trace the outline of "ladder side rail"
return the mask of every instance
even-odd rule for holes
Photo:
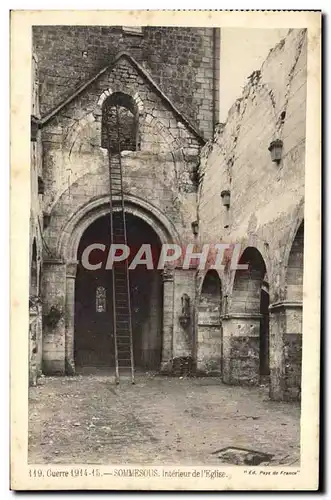
[[[115,365],[115,383],[119,385],[119,374],[118,351],[117,336],[116,313],[116,299],[115,292],[116,294],[115,285],[115,270],[113,267],[112,271],[112,301],[113,309],[112,313],[113,325],[114,345]],[[110,244],[112,245],[114,241],[114,229],[113,210],[112,187],[112,170],[111,161],[112,157],[111,152],[111,143],[108,122],[107,124],[108,146],[109,174],[109,185],[110,193],[109,197],[110,209]]]
[[[130,351],[131,373],[131,380],[134,385],[135,380],[134,375],[134,363],[133,348],[132,325],[131,308],[130,285],[128,264],[128,260],[126,258],[125,264],[127,291],[129,329]],[[122,213],[123,218],[124,238],[124,244],[127,245],[127,237],[126,224],[125,209],[123,189],[123,178],[121,158],[120,136],[118,107],[116,104],[116,119],[117,123],[118,145],[118,150],[120,173],[121,199]]]

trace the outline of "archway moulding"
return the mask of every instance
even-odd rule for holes
[[[209,272],[215,272],[220,280],[220,284],[222,292],[223,294],[223,283],[225,275],[223,270],[208,268],[210,269],[204,270],[198,270],[197,273],[197,280],[198,286],[197,295],[198,299],[201,295],[202,287],[204,283],[206,277]]]
[[[109,214],[109,196],[105,195],[90,202],[79,208],[71,218],[67,222],[64,228],[61,232],[57,245],[57,255],[66,262],[76,262],[79,243],[84,232],[94,221],[101,217]],[[158,208],[146,201],[137,197],[130,195],[124,195],[125,211],[145,221],[155,232],[160,240],[161,244],[168,243],[175,243],[180,245],[180,238],[176,229],[172,223]],[[115,197],[113,211],[119,211],[121,207],[120,208],[121,198]]]
[[[249,249],[253,249],[259,254],[263,261],[266,269],[266,274],[269,281],[271,274],[270,262],[270,258],[265,248],[264,243],[266,243],[262,240],[255,238],[253,243],[250,239],[246,239],[239,242],[241,244],[240,257]],[[231,270],[226,273],[228,277],[228,281],[227,294],[232,297],[233,289],[237,270]]]
[[[289,260],[290,255],[293,244],[297,233],[302,223],[304,223],[304,199],[303,196],[299,203],[293,212],[293,216],[292,218],[293,222],[290,226],[286,240],[283,252],[280,271],[280,283],[279,288],[281,292],[280,298],[285,300],[285,293],[284,293],[286,282],[286,278]]]
[[[140,114],[142,114],[144,109],[143,104],[143,102],[137,91],[133,93],[124,86],[125,87],[118,88],[116,87],[114,91],[110,88],[102,92],[102,93],[98,99],[97,103],[96,108],[93,112],[100,112],[104,103],[108,97],[119,92],[126,94],[132,98],[134,102],[137,107],[139,115]]]

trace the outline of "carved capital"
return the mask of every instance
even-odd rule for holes
[[[77,262],[68,262],[66,266],[66,274],[67,278],[71,278],[75,279],[76,278],[77,268]]]
[[[162,272],[162,276],[163,282],[170,282],[174,280],[174,270],[171,268],[165,268]]]

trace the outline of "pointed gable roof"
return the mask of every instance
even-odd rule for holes
[[[165,94],[153,79],[146,71],[129,53],[123,51],[118,54],[110,65],[108,65],[102,69],[95,75],[80,86],[67,98],[49,112],[39,119],[39,125],[41,128],[49,122],[54,117],[66,106],[76,99],[80,95],[91,85],[106,72],[113,69],[119,61],[121,59],[126,59],[137,71],[141,76],[152,88],[167,105],[175,115],[199,141],[203,145],[206,141],[202,134],[191,122],[173,103]]]

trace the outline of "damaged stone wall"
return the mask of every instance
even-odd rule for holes
[[[222,297],[221,294],[221,283],[217,271],[208,271],[204,277],[202,284],[201,291],[197,305],[196,348],[196,367],[198,373],[213,375],[221,375],[222,351],[221,310]]]
[[[265,263],[270,296],[270,342],[271,396],[278,400],[284,398],[284,354],[283,329],[284,324],[276,314],[280,314],[277,304],[286,300],[286,275],[288,256],[297,229],[303,218],[306,118],[306,74],[307,40],[306,30],[290,30],[287,36],[271,51],[260,69],[250,75],[242,96],[234,104],[229,111],[226,123],[218,126],[213,140],[206,144],[201,155],[198,209],[200,243],[240,243],[243,250],[249,246],[257,249]],[[222,326],[230,331],[224,335],[232,337],[231,302],[234,273],[226,270],[222,280],[223,292],[228,298],[228,314]],[[280,163],[273,162],[269,149],[270,143],[279,138],[283,143]],[[230,207],[223,206],[221,193],[227,189],[230,194]],[[252,324],[258,323],[257,318]]]
[[[42,131],[43,143],[43,169],[46,192],[44,198],[44,210],[52,216],[50,227],[44,231],[51,252],[56,253],[56,245],[64,224],[83,204],[96,197],[108,194],[108,152],[101,147],[101,108],[97,103],[103,92],[110,89],[114,92],[120,91],[137,97],[142,104],[139,119],[140,151],[122,151],[123,184],[125,193],[147,200],[166,214],[184,241],[191,242],[191,222],[196,218],[196,184],[194,175],[198,159],[201,140],[186,128],[166,105],[159,96],[155,94],[129,62],[123,58],[118,64],[115,69],[99,79],[85,92],[74,100],[44,126]]]
[[[39,73],[41,104],[41,113],[45,114],[64,100],[80,85],[92,77],[102,68],[110,64],[118,53],[124,50],[129,52],[136,60],[142,64],[169,98],[191,119],[207,138],[211,137],[214,124],[218,116],[218,79],[219,66],[215,63],[219,58],[219,29],[207,28],[173,27],[142,27],[141,33],[131,33],[119,27],[99,26],[34,26],[33,31],[33,40],[39,59]]]
[[[133,97],[138,109],[139,146],[136,151],[122,151],[123,188],[126,196],[148,203],[151,211],[163,214],[177,239],[183,244],[192,243],[192,221],[196,220],[197,198],[196,172],[200,149],[204,142],[201,137],[172,107],[168,100],[157,90],[146,76],[127,56],[122,56],[113,67],[100,76],[89,86],[42,126],[43,152],[43,175],[45,184],[44,211],[48,218],[48,225],[43,229],[47,252],[52,256],[53,262],[45,262],[45,272],[49,277],[45,281],[45,310],[48,314],[54,306],[62,311],[65,306],[68,310],[74,306],[63,304],[67,296],[65,275],[66,255],[61,254],[59,243],[71,218],[93,200],[109,199],[109,162],[107,150],[103,148],[101,140],[102,104],[111,93],[121,92]],[[176,296],[174,301],[164,305],[163,314],[171,316],[173,327],[170,333],[176,338],[174,344],[179,353],[171,351],[171,356],[188,356],[191,352],[192,324],[188,332],[182,330],[179,324],[177,307],[183,291],[189,295],[194,304],[195,272],[187,279],[176,272]],[[66,315],[64,321],[45,331],[44,351],[49,373],[58,372],[65,369],[65,325],[68,320]],[[49,289],[56,282],[55,288]]]
[[[41,288],[40,284],[41,280],[42,256],[42,227],[43,223],[42,210],[43,183],[42,180],[42,148],[40,132],[34,125],[34,119],[40,118],[39,109],[38,80],[37,81],[38,65],[38,59],[35,53],[32,57],[32,80],[33,84],[31,106],[31,137],[30,150],[31,154],[30,169],[30,237],[30,253],[29,320],[29,384],[35,384],[42,371],[42,321]]]

